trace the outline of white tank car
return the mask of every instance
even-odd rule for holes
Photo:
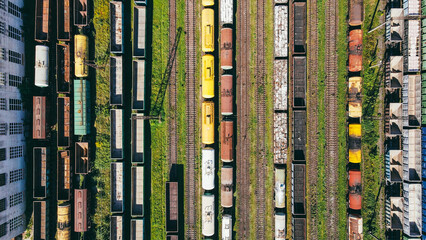
[[[35,76],[34,74],[35,85],[39,87],[48,87],[49,83],[49,47],[42,45],[37,45],[35,49]]]
[[[284,208],[285,206],[285,188],[286,190],[285,181],[285,170],[283,169],[277,169],[276,167],[275,172],[275,189],[274,187],[275,193],[275,207],[278,208]]]
[[[275,216],[275,240],[285,240],[286,232],[286,215],[283,213],[276,213]]]
[[[224,214],[222,218],[222,240],[232,240],[232,216],[228,214]]]
[[[202,234],[207,237],[213,236],[215,231],[215,212],[214,207],[215,209],[214,200],[214,195],[210,194],[206,194],[202,195]]]
[[[221,0],[220,3],[220,23],[221,25],[228,24],[233,24],[233,0]]]
[[[215,171],[215,165],[214,161],[215,153],[214,149],[210,148],[204,148],[206,149],[202,149],[202,188],[205,190],[210,190],[214,189]]]

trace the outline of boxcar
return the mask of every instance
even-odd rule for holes
[[[57,212],[57,240],[70,240],[71,238],[71,205],[68,203],[64,203],[60,205],[58,205]]]
[[[287,113],[283,112],[274,112],[274,163],[277,164],[286,164],[287,160],[288,141],[287,137],[288,133],[287,118]]]
[[[361,124],[349,124],[349,162],[354,163],[360,163],[361,161]]]
[[[57,84],[56,88],[58,93],[69,93],[70,91],[71,69],[70,53],[70,49],[69,45],[65,44],[57,44],[56,47],[56,61],[57,65],[56,72]]]
[[[353,210],[361,210],[362,203],[362,199],[361,192],[362,194],[361,177],[361,172],[358,170],[349,170],[348,184],[349,186],[349,207]]]
[[[233,24],[233,0],[220,0],[220,21],[221,25],[228,24]]]
[[[38,240],[45,240],[49,239],[49,209],[48,205],[46,201],[34,201],[33,204],[33,239]]]
[[[202,197],[202,234],[207,237],[213,236],[215,231],[215,196],[209,193],[205,193]]]
[[[69,41],[71,37],[71,0],[57,0],[57,39],[60,41]]]
[[[285,240],[286,234],[286,214],[284,213],[275,213],[274,219],[275,221],[275,239],[278,240]]]
[[[214,142],[214,129],[215,131],[214,122],[214,103],[210,101],[206,101],[202,103],[202,143],[205,144],[213,144]]]
[[[179,209],[178,192],[179,194],[178,187],[178,182],[166,182],[166,232],[171,233],[177,233],[178,231],[179,223],[178,219],[179,215]]]
[[[133,56],[136,57],[145,57],[146,33],[146,7],[144,6],[134,6],[133,27]]]
[[[210,190],[214,189],[215,171],[215,150],[212,148],[205,148],[203,149],[202,150],[202,188],[205,190]]]
[[[203,98],[212,98],[215,96],[214,91],[215,84],[214,79],[214,59],[213,55],[207,54],[202,57],[202,94]]]
[[[353,77],[349,78],[348,101],[349,109],[349,117],[354,118],[360,118],[362,115],[362,107],[361,86],[362,78],[360,77]]]
[[[306,214],[305,193],[305,165],[303,164],[292,164],[292,192],[291,190],[292,196],[292,214],[295,215],[304,215]]]
[[[232,216],[228,214],[226,214],[222,216],[222,240],[231,240],[232,238],[232,229],[233,231],[232,222]]]
[[[42,96],[33,96],[33,139],[46,139],[46,97]]]
[[[134,217],[143,217],[144,213],[144,167],[142,166],[133,166],[131,169],[131,216]]]
[[[293,132],[294,137],[293,140],[293,155],[294,161],[304,161],[305,159],[306,145],[306,111],[302,110],[295,110],[293,113],[293,127],[294,125]]]
[[[293,48],[294,54],[304,54],[306,51],[306,35],[307,27],[306,29],[307,23],[306,17],[307,15],[306,6],[306,2],[294,2],[293,5],[293,12],[294,22],[293,27],[294,37]]]
[[[111,216],[110,229],[110,240],[123,240],[123,217],[121,216]]]
[[[80,34],[74,36],[74,55],[75,67],[74,65],[75,76],[81,78],[87,77],[89,72],[88,65],[86,64],[88,56],[88,37],[84,35]],[[74,0],[77,1],[79,0]]]
[[[111,172],[111,212],[114,213],[123,213],[124,209],[124,175],[123,162],[111,162],[111,168],[110,166]]]
[[[144,161],[144,123],[143,114],[133,114],[132,117],[132,131],[131,141],[132,152],[131,159],[132,163],[143,163]]]
[[[348,217],[348,231],[349,239],[360,240],[358,239],[363,239],[363,220],[361,216],[357,214],[349,214]]]
[[[123,32],[122,28],[123,24],[123,15],[122,2],[120,1],[111,1],[110,4],[110,40],[111,44],[110,45],[110,49],[111,53],[122,53],[123,51],[122,41],[123,37]]]
[[[87,230],[87,198],[87,189],[75,189],[74,192],[74,231],[77,232],[86,232]]]
[[[226,165],[222,167],[221,172],[221,203],[222,207],[229,208],[233,206],[233,170],[232,166]]]
[[[222,75],[221,78],[221,111],[222,115],[232,115],[233,113],[233,76],[231,75]]]
[[[87,174],[89,171],[89,146],[88,142],[76,142],[75,145],[75,173],[78,174]]]
[[[71,172],[70,167],[71,169],[70,158],[70,154],[69,150],[65,150],[67,151],[58,151],[57,173],[57,200],[60,201],[68,201],[70,198],[71,176]]]
[[[57,100],[57,146],[60,147],[68,147],[70,144],[70,130],[71,132],[70,125],[70,106],[70,98],[68,97],[58,97]]]
[[[303,240],[307,239],[306,232],[306,218],[293,218],[293,225],[292,227],[293,239],[298,240]]]
[[[231,120],[225,120],[221,122],[221,160],[225,162],[232,162],[233,160],[233,121]]]
[[[34,78],[35,82],[35,86],[42,87],[48,87],[49,83],[49,47],[41,45],[37,45],[35,48],[35,74]]]
[[[74,0],[74,25],[78,27],[83,27],[87,25],[88,23],[88,9],[87,0]]]
[[[274,186],[275,194],[275,207],[278,208],[284,208],[285,206],[285,193],[286,189],[285,180],[285,169],[281,168],[275,168],[275,188]]]
[[[349,71],[352,72],[358,72],[362,70],[362,42],[363,34],[361,29],[355,29],[350,31],[349,36]]]
[[[286,111],[288,108],[288,60],[286,59],[277,59],[275,60],[274,61],[274,77],[273,75],[274,83],[274,110],[282,111]]]
[[[203,9],[202,12],[202,51],[205,52],[213,52],[214,50],[214,10],[212,9]]]
[[[123,102],[123,73],[122,56],[111,56],[110,59],[110,105],[119,105],[121,106]]]
[[[90,82],[86,80],[75,79],[74,82],[74,135],[80,135],[78,136],[90,134]]]
[[[221,64],[221,68],[227,70],[232,69],[233,67],[233,41],[232,37],[233,35],[232,28],[222,28],[221,31],[221,49],[220,47],[221,53],[221,60],[220,58]]]
[[[214,4],[214,0],[202,0],[202,4],[204,7],[213,6]]]
[[[307,85],[306,76],[306,57],[304,56],[294,56],[293,59],[293,95],[293,107],[296,108],[305,108],[306,106],[306,83]]]
[[[36,198],[43,198],[47,197],[48,181],[47,160],[47,156],[48,156],[46,147],[34,147],[33,150],[33,197]]]
[[[143,60],[133,60],[133,70],[132,75],[133,73],[132,94],[133,92],[132,99],[132,109],[137,110],[144,110],[145,104],[145,61]]]
[[[363,0],[350,0],[349,3],[349,25],[352,26],[358,26],[362,24],[363,22],[363,16],[364,12],[363,5]]]
[[[110,148],[110,157],[113,159],[122,159],[124,154],[123,147],[123,109],[111,109],[110,114],[111,122],[111,128],[110,133],[111,131]]]
[[[36,0],[35,17],[35,40],[40,42],[49,41],[49,14],[50,16],[49,0]]]
[[[131,222],[131,240],[143,240],[144,238],[144,219],[132,219]]]
[[[289,30],[288,21],[288,6],[284,5],[275,5],[274,8],[274,56],[277,57],[288,57],[288,28]],[[294,23],[297,24],[299,23]]]

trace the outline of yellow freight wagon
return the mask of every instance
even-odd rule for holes
[[[202,94],[203,98],[213,98],[214,96],[214,59],[213,55],[207,54],[202,57]]]
[[[202,103],[202,143],[207,144],[213,144],[214,142],[214,103],[210,101],[206,101]]]
[[[67,240],[71,239],[71,206],[69,203],[65,203],[58,206],[57,211],[57,240]]]
[[[202,4],[204,7],[209,6],[213,6],[214,4],[214,0],[202,0]]]
[[[361,124],[349,124],[349,162],[354,163],[360,163],[361,161]]]
[[[203,9],[202,12],[202,51],[205,52],[213,52],[214,50],[214,10],[212,9]]]
[[[75,62],[75,76],[78,77],[87,77],[88,75],[88,66],[84,63],[87,61],[88,53],[88,37],[84,35],[75,35],[74,44],[74,50],[75,58],[74,56]]]
[[[349,78],[349,92],[348,96],[349,106],[349,117],[354,118],[360,118],[362,115],[362,107],[361,90],[361,86],[362,78],[360,77],[353,77]]]

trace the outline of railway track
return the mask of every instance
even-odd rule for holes
[[[257,121],[257,133],[256,131],[257,138],[257,145],[256,176],[257,180],[256,187],[256,204],[257,208],[256,225],[256,235],[257,239],[265,239],[265,213],[266,209],[265,196],[265,171],[266,165],[265,142],[266,113],[265,80],[265,57],[264,40],[265,36],[264,19],[264,7],[266,3],[265,0],[257,0],[257,24],[256,28],[257,34],[256,79],[256,83],[257,87],[256,96],[257,103],[256,107]]]
[[[177,101],[176,68],[176,61],[174,61],[172,67],[170,74],[169,87],[169,113],[170,115],[168,120],[169,140],[169,150],[168,154],[169,164],[169,168],[173,164],[177,164],[177,146],[178,140],[177,127]],[[169,56],[171,56],[173,51],[173,46],[175,42],[176,36],[176,0],[169,0],[169,19],[170,17],[169,26]]]
[[[337,72],[337,48],[336,43],[337,35],[338,11],[337,0],[327,0],[326,7],[326,42],[325,65],[326,78],[325,81],[325,95],[326,128],[325,136],[326,138],[325,164],[326,174],[326,181],[327,209],[326,224],[328,228],[327,234],[329,239],[338,239],[338,234],[337,230],[338,220],[337,191],[338,169],[338,130],[337,111],[338,107],[337,100],[337,95],[338,85],[337,81],[338,77]]]
[[[187,109],[186,107],[187,131],[186,158],[187,167],[186,165],[186,191],[185,191],[187,202],[186,208],[187,210],[186,223],[187,227],[186,234],[186,239],[197,239],[197,230],[196,226],[197,222],[196,204],[196,193],[197,195],[195,180],[195,162],[196,148],[195,144],[196,134],[197,110],[198,102],[196,96],[196,81],[195,77],[196,63],[196,47],[197,47],[195,38],[196,24],[196,0],[186,0],[186,17],[185,21],[186,39],[186,99]]]
[[[250,163],[250,152],[248,131],[250,105],[249,104],[250,99],[248,95],[250,83],[250,75],[249,61],[250,57],[249,53],[250,49],[250,8],[249,1],[239,1],[237,11],[238,24],[237,33],[237,43],[240,45],[237,57],[237,113],[238,118],[237,123],[238,130],[237,145],[237,162],[238,210],[239,224],[238,235],[239,239],[250,239],[250,177],[249,175],[250,171],[249,165]]]

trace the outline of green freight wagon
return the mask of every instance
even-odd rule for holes
[[[422,73],[421,77],[422,79],[422,89],[421,93],[422,105],[422,124],[426,124],[426,73]]]
[[[74,82],[74,135],[86,135],[90,133],[90,85],[89,81],[82,79],[75,79]]]

